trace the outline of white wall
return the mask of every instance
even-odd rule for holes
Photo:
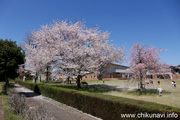
[[[105,73],[115,73],[116,71],[116,69],[125,70],[128,68],[128,67],[117,65],[112,64],[108,69],[107,67],[107,71],[106,69]]]

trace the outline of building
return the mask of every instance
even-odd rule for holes
[[[107,79],[109,80],[114,79],[129,79],[131,73],[130,73],[126,70],[130,67],[116,64],[112,64],[104,70],[105,72],[101,75],[103,76],[100,76],[94,73],[90,73],[82,77],[84,78],[81,79],[86,80],[90,80]],[[161,73],[153,73],[149,72],[147,73],[147,77],[153,79],[180,79],[180,65],[176,66],[171,66],[167,69],[161,71],[165,71]]]
[[[174,74],[180,74],[180,65],[176,66],[170,66],[171,72]]]
[[[168,69],[162,69],[160,73],[156,72],[156,73],[149,71],[147,73],[147,78],[154,79],[173,79],[173,75],[170,68],[166,68]]]
[[[81,79],[86,80],[91,80],[106,79],[128,79],[129,77],[129,72],[128,74],[127,70],[129,67],[121,65],[115,64],[111,64],[106,68],[105,69],[101,77],[98,75],[94,73],[90,73],[82,77],[84,78]]]
[[[172,74],[172,78],[175,79],[180,79],[180,65],[176,66],[170,66]]]
[[[148,77],[148,78],[155,79],[180,79],[180,65],[178,66],[171,66],[168,68],[162,71],[164,72],[160,73],[153,73],[149,72],[147,73]]]

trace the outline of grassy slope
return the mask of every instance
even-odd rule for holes
[[[3,94],[1,94],[1,97],[3,105],[4,116],[5,120],[25,120],[21,117],[23,116],[18,115],[13,113],[12,110],[7,101],[8,100],[8,96]],[[1,86],[1,81],[0,83],[0,93],[2,89]]]

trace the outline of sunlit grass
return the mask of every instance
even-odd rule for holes
[[[158,87],[157,80],[156,81],[155,79],[154,84],[150,84],[145,88],[148,90],[141,94],[140,93],[139,91],[125,91],[121,92],[115,91],[111,91],[107,93],[103,93],[109,95],[123,97],[139,100],[147,101],[156,103],[163,104],[180,108],[180,87],[178,85],[180,85],[180,80],[176,80],[175,79],[177,86],[175,89],[171,84],[171,80],[160,80],[161,82],[161,86],[163,90],[163,95],[161,96],[158,95],[158,92],[156,92]],[[152,90],[154,91],[151,91]]]
[[[157,92],[158,86],[157,79],[156,81],[155,79],[153,84],[149,84],[145,86],[146,89],[143,93],[136,89],[138,89],[138,85],[137,81],[121,80],[105,80],[104,84],[102,80],[82,80],[84,81],[91,85],[97,84],[111,86],[115,86],[115,87],[120,89],[119,91],[115,90],[108,90],[101,93],[105,94],[129,98],[134,99],[147,101],[156,103],[163,104],[171,106],[180,108],[180,80],[175,80],[177,87],[175,88],[171,85],[171,81],[173,80],[165,79],[161,79],[160,82],[162,83],[160,83],[163,90],[163,94],[160,98],[158,91]],[[127,91],[121,90],[121,88],[130,88],[130,92],[129,90]]]

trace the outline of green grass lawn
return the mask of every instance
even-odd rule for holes
[[[146,94],[141,94],[140,96],[139,92],[135,91],[111,91],[107,93],[103,93],[108,95],[124,97],[133,99],[147,101],[156,103],[163,104],[171,106],[180,108],[180,80],[175,80],[177,85],[177,86],[175,89],[171,84],[171,80],[160,80],[161,82],[161,86],[163,90],[163,95],[161,96],[158,95],[158,92],[156,92],[158,87],[157,80],[154,80],[154,84],[150,84],[145,88],[149,91],[144,93]],[[127,83],[122,83],[125,84]],[[121,86],[123,85],[118,85]],[[127,80],[126,82],[128,82]],[[132,87],[134,87],[133,85]]]
[[[73,84],[65,85],[57,85],[51,84],[52,86],[57,87],[65,88],[72,89],[80,91],[84,91],[94,93],[106,93],[114,90],[111,90],[111,89],[99,86],[89,86],[83,85],[85,86],[81,85],[83,86],[78,90],[77,85]]]
[[[122,97],[129,98],[133,99],[147,101],[162,104],[180,108],[180,80],[175,80],[177,86],[175,89],[171,84],[171,80],[165,79],[161,79],[160,82],[162,83],[160,83],[163,90],[163,94],[161,97],[159,96],[157,91],[158,85],[157,80],[154,80],[154,83],[145,86],[147,90],[141,94],[139,91],[132,89],[136,89],[138,88],[138,84],[136,81],[122,80],[105,80],[105,83],[102,82],[104,81],[98,80],[84,80],[82,81],[88,82],[89,85],[99,85],[108,86],[111,88],[115,87],[116,88],[120,90],[116,91],[118,90],[109,90],[106,88],[100,88],[100,86],[97,86],[97,88],[89,87],[88,89],[84,88],[80,89],[83,91],[94,92],[98,92],[109,95]],[[70,87],[71,85],[66,86],[66,88],[76,89],[75,83],[73,83],[73,87]],[[128,91],[125,90],[127,89]]]
[[[138,84],[136,81],[122,80],[105,80],[104,84],[102,80],[81,80],[87,82],[89,86],[87,89],[85,85],[84,87],[82,84],[82,89],[80,89],[80,91],[95,92],[96,92],[109,95],[122,97],[134,99],[139,100],[147,101],[156,103],[163,104],[171,106],[180,108],[180,80],[175,80],[177,85],[177,87],[176,88],[172,87],[171,82],[171,80],[166,80],[168,79],[163,80],[162,78],[161,82],[161,86],[163,90],[163,94],[161,97],[159,96],[157,91],[158,85],[157,80],[154,80],[154,83],[145,86],[147,90],[147,91],[142,94],[140,94],[140,92],[136,90],[134,90],[138,88]],[[47,84],[49,85],[54,85],[58,87],[61,87],[73,89],[77,89],[75,81],[74,82],[73,80],[71,85],[65,85],[61,83],[51,82]],[[118,89],[118,91],[113,89],[114,88]],[[112,88],[109,90],[107,89]],[[108,87],[108,88],[105,87],[109,86]],[[95,85],[96,87],[93,86]]]

